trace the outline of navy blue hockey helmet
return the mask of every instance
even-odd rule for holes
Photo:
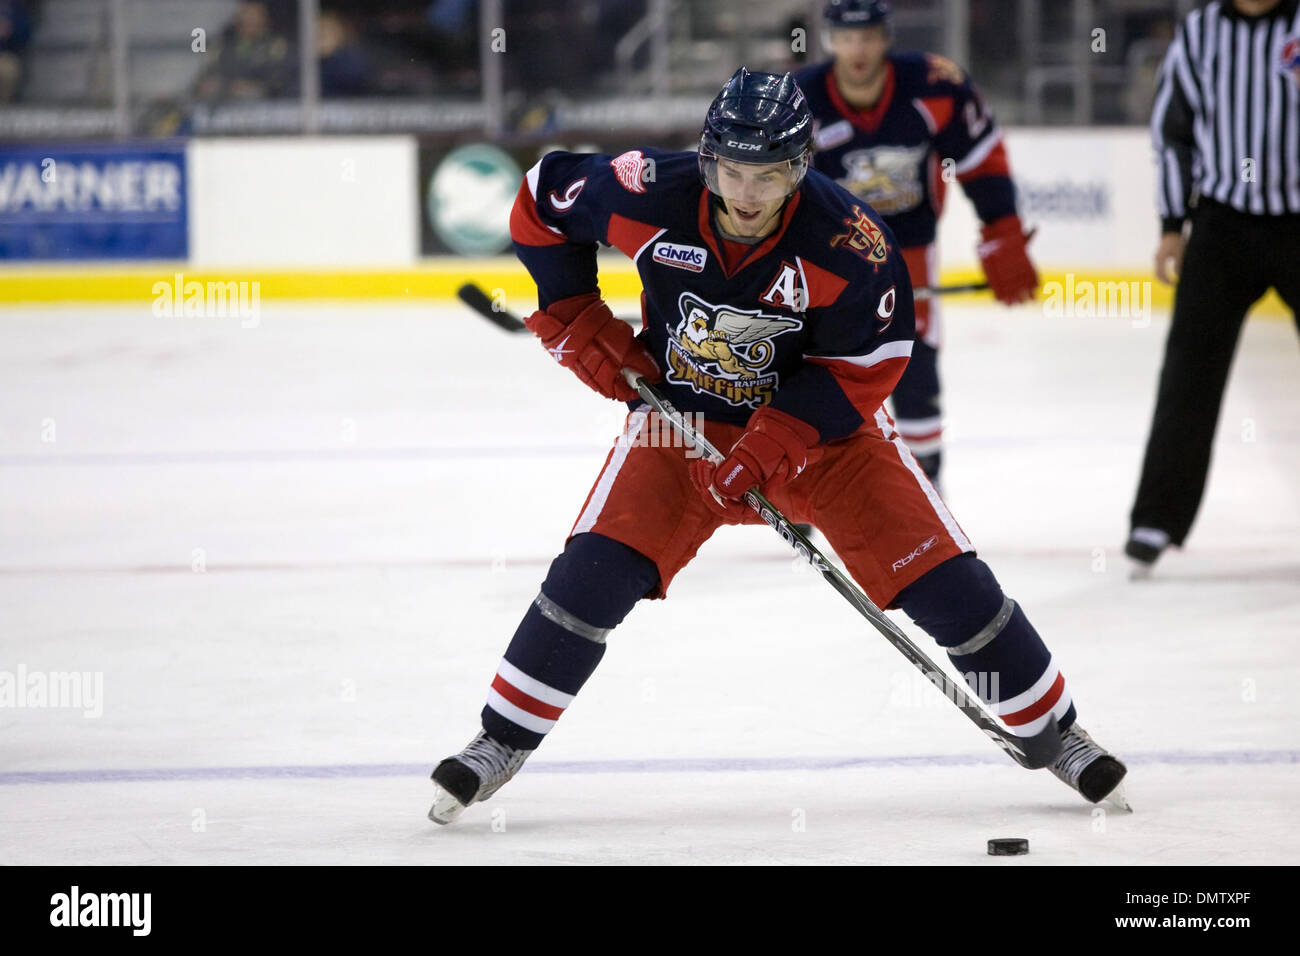
[[[825,7],[823,15],[826,22],[832,28],[856,28],[882,25],[889,29],[892,10],[887,0],[830,0]]]
[[[788,163],[787,195],[795,191],[806,173],[812,149],[812,115],[806,99],[791,75],[753,72],[741,67],[728,81],[709,107],[700,139],[699,160],[701,175],[707,188],[720,195],[717,178],[717,160],[723,159],[746,164]]]

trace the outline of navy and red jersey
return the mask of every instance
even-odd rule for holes
[[[969,80],[954,63],[938,55],[902,52],[887,56],[885,87],[875,107],[859,111],[845,102],[834,81],[832,60],[794,74],[814,116],[814,167],[872,206],[882,216],[904,248],[933,243],[945,193],[944,160],[972,202],[981,221],[987,224],[1016,212],[1015,193],[1000,130]]]
[[[915,333],[911,287],[905,265],[890,231],[867,206],[827,178],[811,170],[783,210],[778,230],[752,246],[731,242],[719,232],[694,152],[668,152],[646,148],[618,155],[551,152],[526,174],[511,215],[511,231],[517,253],[537,284],[541,308],[564,298],[597,291],[596,244],[615,246],[635,262],[642,284],[643,329],[638,336],[665,374],[659,388],[680,411],[701,413],[708,419],[743,425],[757,407],[769,404],[814,426],[823,442],[843,438],[874,422],[878,411],[905,369]]]

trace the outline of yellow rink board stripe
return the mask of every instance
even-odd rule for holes
[[[406,269],[329,269],[197,268],[174,262],[109,265],[29,264],[0,266],[0,305],[43,303],[151,303],[160,295],[189,295],[190,283],[208,284],[255,283],[259,300],[451,300],[463,282],[474,281],[491,294],[498,293],[516,311],[533,307],[536,291],[530,278],[514,258],[432,260]],[[1165,310],[1172,304],[1172,290],[1148,274],[1045,270],[1038,300],[1045,303],[1054,290],[1066,314],[1087,314],[1088,299],[1117,292],[1116,283],[1128,284],[1130,296],[1150,296],[1150,307]],[[640,298],[640,279],[629,263],[602,263],[599,275],[602,294],[612,300]],[[1290,312],[1273,291],[1253,310],[1258,315],[1290,316]],[[956,270],[943,273],[942,284],[977,282],[983,278],[976,270]],[[944,301],[981,299],[991,301],[990,292],[944,296]]]

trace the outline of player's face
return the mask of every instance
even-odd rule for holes
[[[1234,5],[1238,11],[1244,15],[1255,16],[1270,12],[1275,7],[1279,5],[1280,0],[1234,0]]]
[[[878,78],[890,46],[888,34],[884,26],[830,29],[829,34],[829,43],[835,62],[836,76],[843,85],[850,87],[868,86]]]
[[[717,162],[717,191],[726,202],[728,213],[721,215],[723,229],[736,236],[753,237],[766,235],[775,229],[780,212],[786,198],[796,186],[790,163],[762,164],[747,164],[719,158]]]

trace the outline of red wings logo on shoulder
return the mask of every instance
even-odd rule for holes
[[[646,167],[646,162],[645,158],[640,150],[631,150],[613,158],[610,163],[620,184],[628,191],[634,193],[645,193],[644,171]]]
[[[853,206],[854,217],[842,220],[848,231],[838,234],[831,238],[830,243],[832,247],[845,246],[876,266],[886,261],[888,250],[888,244],[883,232],[868,216],[860,206]]]

